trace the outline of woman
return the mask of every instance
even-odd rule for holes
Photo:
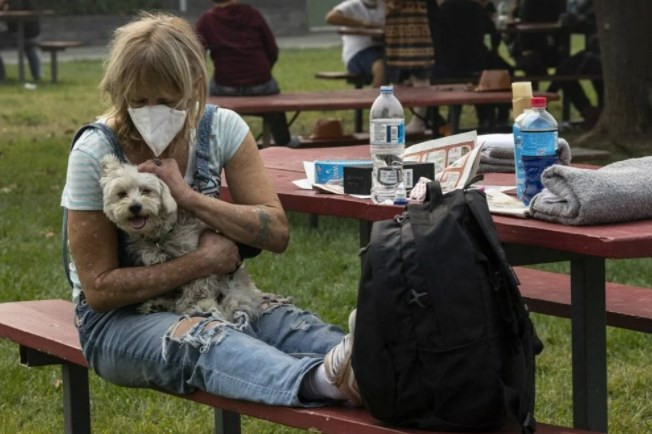
[[[101,87],[111,106],[96,125],[78,132],[70,157],[62,204],[68,211],[69,246],[73,261],[70,268],[80,340],[89,365],[103,378],[121,385],[162,388],[177,393],[187,393],[197,388],[222,396],[277,405],[315,405],[332,400],[349,400],[359,405],[359,396],[350,364],[352,338],[335,327],[321,322],[317,317],[280,300],[265,301],[260,319],[237,328],[216,315],[179,316],[169,312],[141,314],[134,308],[143,301],[168,292],[192,280],[212,274],[231,274],[240,264],[237,242],[279,253],[285,250],[289,242],[288,225],[281,205],[267,177],[255,142],[245,122],[233,111],[211,107],[204,112],[206,81],[203,50],[188,22],[170,15],[146,15],[116,30]],[[196,251],[159,265],[131,268],[121,260],[118,230],[102,212],[103,199],[99,181],[99,160],[111,152],[145,171],[158,175],[169,187],[179,207],[203,220],[211,229],[203,233]],[[222,169],[225,174],[234,203],[221,202],[217,197]]]

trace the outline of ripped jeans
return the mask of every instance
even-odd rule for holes
[[[325,354],[343,339],[344,333],[340,328],[324,323],[315,315],[289,304],[279,303],[269,305],[256,322],[234,325],[208,313],[203,321],[179,336],[174,332],[185,318],[170,312],[143,314],[130,307],[102,313],[93,310],[83,301],[76,306],[76,321],[84,355],[90,366],[102,378],[122,386],[159,388],[179,394],[189,393],[197,389],[232,399],[239,399],[272,405],[295,406],[318,406],[329,402],[302,402],[299,398],[299,388],[304,375],[322,362]]]

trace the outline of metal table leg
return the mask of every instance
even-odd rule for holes
[[[606,339],[605,267],[605,258],[583,257],[571,260],[571,296],[573,390],[573,418],[575,427],[603,432],[607,432],[608,407],[607,398]]]
[[[214,411],[215,426],[215,430],[216,434],[241,434],[240,414],[230,411],[215,408]]]
[[[18,62],[18,73],[19,81],[21,82],[25,81],[24,58],[25,49],[24,26],[24,21],[20,18],[16,20],[17,22],[17,34],[16,32],[17,40]]]

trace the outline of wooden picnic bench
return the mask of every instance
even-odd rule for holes
[[[66,50],[68,48],[78,47],[82,45],[82,41],[64,41],[59,40],[55,41],[40,41],[39,46],[41,50],[46,52],[50,52],[51,56],[51,79],[52,83],[56,83],[58,79],[58,52]]]
[[[28,367],[62,365],[64,433],[90,433],[91,427],[88,375],[88,365],[83,356],[74,322],[74,308],[71,302],[63,300],[41,300],[0,303],[0,336],[19,344],[20,363]],[[240,414],[314,432],[341,434],[354,434],[427,433],[427,431],[397,428],[384,425],[374,419],[364,409],[339,406],[308,408],[277,407],[223,398],[199,391],[189,394],[175,396],[213,407],[215,412],[215,427],[217,433],[240,434]],[[538,423],[537,434],[589,434],[589,431]],[[513,426],[507,426],[495,434],[510,434],[520,432]]]

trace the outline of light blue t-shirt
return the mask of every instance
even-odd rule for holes
[[[66,180],[60,205],[70,210],[103,210],[103,196],[100,184],[100,161],[106,155],[112,153],[112,147],[105,135],[96,129],[89,129],[82,134],[75,144],[69,156]],[[228,109],[218,108],[213,118],[211,135],[209,141],[209,168],[216,173],[221,173],[238,149],[249,130],[248,126],[239,115]],[[188,184],[192,184],[196,165],[196,144],[194,138],[191,143],[185,179]],[[73,301],[78,302],[81,288],[74,264],[70,263],[70,277],[73,283]]]

